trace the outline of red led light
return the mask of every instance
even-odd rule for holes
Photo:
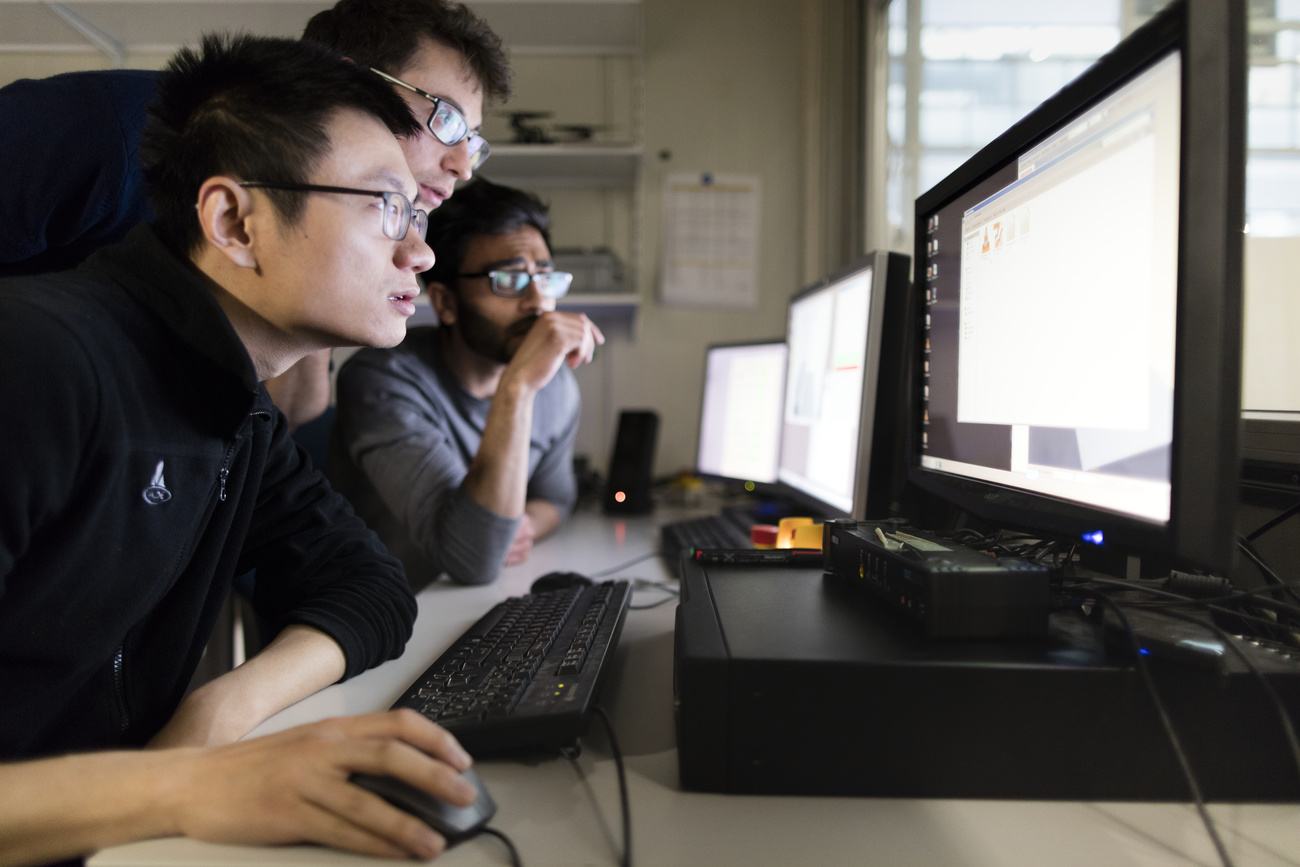
[[[619,503],[623,503],[626,499],[626,495],[623,491],[619,491],[614,494],[614,500]]]

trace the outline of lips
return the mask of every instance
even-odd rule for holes
[[[392,307],[398,312],[408,318],[415,314],[415,307],[414,300],[420,292],[416,289],[411,289],[388,296],[387,300]]]
[[[421,184],[420,187],[420,195],[423,200],[422,204],[425,204],[429,210],[435,209],[445,200],[450,196],[449,191]]]

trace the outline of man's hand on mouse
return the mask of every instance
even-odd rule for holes
[[[534,391],[540,390],[552,380],[561,363],[567,362],[572,369],[592,360],[595,346],[604,343],[605,339],[600,329],[583,314],[573,313],[547,312],[537,317],[527,332],[509,364],[503,378],[514,378],[518,383]]]
[[[477,791],[459,775],[472,764],[469,756],[450,733],[408,709],[360,716],[332,719],[217,748],[176,750],[190,755],[177,762],[158,796],[174,818],[174,833],[212,842],[254,844],[318,843],[372,855],[399,858],[434,858],[444,850],[446,841],[423,822],[348,781],[353,772],[392,776],[422,789],[451,805],[470,806]]]

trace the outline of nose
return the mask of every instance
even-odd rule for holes
[[[459,180],[468,180],[472,174],[472,168],[468,137],[455,145],[448,147],[443,145],[444,153],[440,164],[443,170],[453,175]]]
[[[435,256],[434,252],[424,239],[423,240],[415,230],[410,230],[402,241],[398,243],[395,255],[395,264],[401,269],[419,273],[429,270],[435,262]]]
[[[543,296],[539,290],[535,282],[530,280],[521,297],[521,308],[526,312],[532,312],[536,311],[549,312],[555,309],[555,299]]]

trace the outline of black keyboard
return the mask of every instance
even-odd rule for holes
[[[572,746],[588,730],[591,712],[609,668],[625,617],[631,593],[627,580],[512,597],[497,604],[461,636],[416,680],[392,707],[410,707],[453,732],[471,755],[523,748]]]
[[[749,527],[756,522],[747,510],[729,509],[717,515],[711,515],[664,525],[661,529],[661,545],[664,558],[676,566],[682,552],[693,549],[732,549],[752,547]]]

